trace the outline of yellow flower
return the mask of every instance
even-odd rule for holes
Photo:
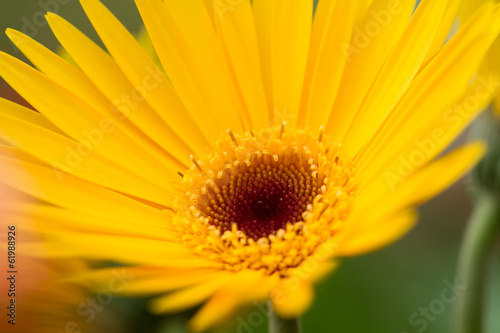
[[[175,1],[135,0],[162,65],[156,64],[118,21],[96,0],[81,0],[109,55],[58,15],[47,14],[49,25],[76,65],[67,62],[23,34],[9,29],[7,34],[38,70],[6,54],[0,54],[0,73],[40,114],[0,99],[1,134],[13,147],[3,146],[0,161],[7,169],[2,181],[47,203],[22,205],[19,209],[37,219],[57,242],[47,248],[51,256],[72,256],[111,260],[130,265],[128,272],[135,277],[124,292],[130,295],[165,294],[152,302],[154,313],[176,311],[206,302],[190,324],[199,331],[227,317],[240,304],[269,299],[279,315],[292,318],[306,311],[313,298],[313,283],[335,267],[337,258],[356,255],[379,248],[401,237],[414,223],[413,207],[438,193],[466,172],[483,155],[484,147],[479,143],[470,144],[441,158],[435,159],[482,109],[493,93],[484,79],[467,86],[500,28],[500,11],[490,3],[473,16],[450,41],[443,45],[457,12],[459,1],[423,0],[414,12],[415,1],[343,1],[321,0],[313,15],[313,1],[265,0]]]
[[[493,100],[493,105],[496,115],[500,117],[500,92],[499,88],[500,84],[500,38],[497,38],[490,48],[479,71],[480,74],[485,75],[491,75],[494,77],[495,87],[497,90]],[[473,15],[475,11],[488,1],[483,0],[463,0],[460,8],[459,17],[461,22],[465,22]],[[500,1],[493,1],[498,4]]]

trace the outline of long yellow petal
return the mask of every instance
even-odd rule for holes
[[[252,7],[249,1],[241,1],[233,6],[229,4],[214,2],[216,16],[214,17],[217,29],[224,48],[226,52],[228,61],[231,65],[234,84],[239,87],[239,91],[244,102],[253,128],[260,128],[264,126],[269,126],[271,118],[268,101],[264,89],[258,45]]]
[[[419,158],[418,164],[411,167],[416,170],[435,157],[468,122],[469,115],[465,114],[465,119],[458,126],[450,123],[448,108],[463,95],[463,89],[469,81],[482,60],[481,56],[491,44],[500,30],[500,24],[488,25],[492,12],[490,7],[459,32],[457,36],[447,43],[444,48],[419,75],[414,81],[399,104],[379,129],[377,134],[358,157],[359,161],[360,176],[370,180],[376,173],[380,174],[381,165],[397,160],[406,146],[408,150],[420,151],[419,145],[415,146],[415,141],[432,141],[431,145],[435,146],[431,151],[425,150],[423,158]],[[472,116],[484,106],[489,101],[491,92],[486,91],[492,87],[483,87],[480,96],[476,96],[478,91],[476,86],[473,91],[473,105],[468,107],[468,113]],[[431,125],[447,139],[440,140],[436,144],[431,130],[428,134],[424,132]],[[493,16],[500,20],[500,11]],[[472,97],[464,96],[464,102]],[[484,78],[480,78],[479,83],[483,84]],[[412,124],[411,128],[404,125]]]
[[[485,149],[483,144],[472,144],[456,151],[442,158],[423,169],[398,187],[394,188],[391,183],[392,179],[384,179],[385,183],[377,182],[372,191],[365,191],[357,198],[351,217],[346,224],[346,228],[339,237],[338,255],[347,256],[358,255],[386,245],[400,237],[412,227],[416,219],[415,214],[406,210],[425,201],[439,193],[449,186],[468,170],[484,155]]]
[[[427,166],[408,179],[403,178],[399,174],[391,172],[387,172],[368,188],[360,193],[353,208],[353,216],[370,214],[373,217],[369,220],[376,220],[376,217],[382,217],[387,216],[421,203],[439,193],[449,186],[475,165],[484,155],[486,149],[483,143],[472,143],[453,152]]]
[[[355,256],[375,250],[387,245],[402,237],[406,233],[413,227],[417,219],[417,215],[412,211],[408,211],[383,219],[376,224],[372,224],[365,225],[364,220],[360,220],[352,221],[354,226],[345,237],[345,241],[341,241],[339,247],[336,251],[336,256]]]
[[[319,2],[315,15],[311,35],[311,43],[309,52],[301,106],[298,116],[298,127],[317,129],[325,124],[329,117],[339,88],[341,84],[345,67],[349,60],[341,46],[349,45],[359,5],[358,1],[333,1],[328,0]]]
[[[431,60],[434,55],[439,51],[449,35],[452,33],[451,29],[455,21],[460,5],[464,1],[458,0],[448,0],[448,7],[441,21],[441,24],[431,45],[428,53],[425,60],[424,59],[424,64]]]
[[[274,0],[254,0],[252,4],[256,31],[259,50],[259,54],[264,88],[268,103],[268,107],[271,112],[276,111],[272,109],[274,104],[273,99],[272,66],[271,49],[271,29]],[[288,121],[288,119],[280,119],[281,121],[285,120]]]
[[[163,182],[167,185],[165,168],[149,156],[144,154],[142,150],[129,140],[126,135],[117,128],[111,126],[110,121],[104,117],[100,117],[95,113],[88,112],[93,109],[87,102],[74,95],[68,90],[26,64],[7,54],[0,53],[0,70],[3,77],[14,87],[38,110],[69,136],[86,146],[94,153],[102,155],[138,175],[145,174],[152,177],[157,181]],[[179,163],[166,165],[170,167],[169,174],[171,178],[179,169],[183,170],[186,167]]]
[[[74,246],[61,242],[55,242],[52,238],[47,238],[46,242],[40,243],[31,242],[25,244],[19,251],[24,255],[36,258],[51,258],[55,260],[61,259],[80,258],[85,258],[91,260],[102,260],[108,258],[113,261],[119,261],[123,263],[142,264],[151,266],[154,265],[162,267],[172,268],[187,269],[197,267],[212,267],[216,266],[213,262],[191,257],[177,256],[163,257],[155,262],[153,253],[147,252],[150,257],[141,259],[136,255],[132,255],[128,258],[113,251],[107,256],[103,255],[103,251],[99,252],[92,250],[86,253],[82,245]],[[58,237],[64,239],[63,234]],[[110,242],[115,246],[118,244]],[[96,239],[100,241],[105,239]],[[135,245],[135,242],[130,245]]]
[[[217,291],[215,295],[210,298],[190,321],[187,325],[196,332],[202,332],[224,319],[229,317],[237,308],[240,305],[251,302],[255,303],[264,301],[269,298],[269,292],[274,289],[278,281],[274,276],[268,276],[258,271],[249,270],[238,273],[238,283],[229,284]],[[260,316],[264,316],[267,312],[267,308],[265,304],[261,304],[260,311],[263,308],[265,312]]]
[[[294,127],[297,121],[306,69],[312,25],[313,11],[313,1],[306,1],[272,0],[271,37],[271,67],[272,73],[273,107],[277,124],[285,121]],[[286,115],[285,119],[278,119],[281,115]]]
[[[132,122],[114,108],[110,107],[111,101],[106,98],[102,93],[88,78],[81,70],[66,61],[29,37],[17,31],[8,29],[7,34],[12,41],[38,69],[59,85],[64,87],[83,100],[88,102],[89,108],[80,110],[96,121],[99,119],[119,128],[132,140],[164,165],[168,165],[177,163],[174,158],[135,126]],[[59,113],[49,113],[50,118],[57,117],[66,119],[68,115]]]
[[[381,68],[397,44],[408,25],[410,17],[414,9],[415,0],[408,0],[396,2],[389,0],[375,0],[355,27],[355,31],[350,42],[339,45],[345,53],[341,56],[347,59],[347,64],[332,112],[326,127],[327,132],[332,135],[335,140],[339,141],[343,140],[379,73]]]
[[[498,85],[491,75],[489,78],[481,77],[461,96],[442,112],[436,112],[428,118],[417,112],[406,121],[415,125],[410,129],[393,131],[391,143],[380,143],[384,148],[377,157],[371,161],[369,170],[360,172],[359,179],[364,179],[364,187],[370,186],[371,181],[376,181],[376,177],[383,177],[391,173],[405,179],[415,173],[443,151],[488,105]],[[379,150],[378,145],[373,150]]]
[[[156,185],[131,172],[93,152],[92,146],[85,145],[74,141],[66,137],[7,115],[0,110],[0,120],[3,126],[1,135],[12,144],[25,150],[57,171],[52,177],[58,176],[59,182],[64,182],[66,173],[74,175],[99,185],[142,198],[168,206],[171,202],[172,198],[167,190]]]
[[[93,232],[97,234],[111,234],[119,236],[124,236],[154,239],[168,241],[178,240],[178,235],[174,232],[167,229],[168,225],[167,220],[160,224],[154,224],[160,222],[154,219],[144,219],[140,227],[134,222],[120,219],[119,216],[114,218],[104,217],[88,212],[83,212],[51,206],[39,204],[16,203],[5,205],[4,209],[11,214],[23,215],[27,217],[32,218],[41,229],[53,229],[88,232]]]
[[[219,270],[212,268],[204,268],[172,269],[165,270],[167,269],[160,270],[156,273],[152,273],[138,279],[129,285],[122,293],[129,296],[162,293],[173,291],[202,283],[207,281],[213,278],[217,278],[219,274]]]
[[[158,0],[136,0],[136,4],[140,12],[164,68],[176,91],[200,129],[204,131],[208,142],[216,142],[221,134],[228,129],[239,132],[244,126],[242,117],[244,110],[230,81],[230,72],[223,60],[224,56],[220,42],[216,37],[215,29],[205,6],[201,6],[197,3],[188,1],[170,1],[163,3]]]
[[[227,319],[230,319],[231,316],[242,302],[238,294],[227,292],[219,292],[210,298],[189,322],[188,327],[194,332],[203,332],[214,325],[222,322]],[[264,318],[263,314],[260,315]]]
[[[151,223],[159,224],[167,218],[166,213],[117,193],[68,174],[63,175],[63,181],[61,181],[59,170],[7,158],[0,157],[2,168],[2,182],[18,190],[50,203],[83,212],[91,211],[95,214],[103,217],[116,218],[134,222],[141,221],[146,218],[156,222]]]
[[[44,128],[62,135],[66,135],[64,133],[45,117],[39,113],[35,111],[13,102],[6,99],[0,98],[0,108],[6,112],[20,119]]]
[[[8,145],[4,145],[0,144],[0,156],[2,156],[8,158],[22,161],[27,162],[32,164],[36,164],[47,167],[48,165],[40,160],[27,153],[26,152],[19,148]],[[1,167],[0,169],[0,175],[1,173]]]
[[[153,312],[158,314],[163,313],[182,311],[200,303],[204,301],[215,293],[224,286],[231,283],[237,283],[238,274],[226,271],[221,271],[218,275],[209,280],[167,295],[156,299],[151,304],[151,308]]]
[[[186,165],[189,165],[189,157],[192,152],[182,140],[164,122],[145,100],[141,93],[147,93],[147,89],[143,85],[135,86],[130,82],[110,56],[72,25],[58,15],[48,13],[47,20],[57,38],[82,70],[101,92],[109,99],[114,110],[124,115],[145,133],[163,147],[169,147],[169,153]]]
[[[354,156],[366,141],[367,135],[372,133],[396,104],[417,73],[439,28],[442,18],[447,7],[447,3],[443,1],[423,0],[417,8],[399,41],[394,47],[380,71],[377,78],[344,139],[344,148],[349,156]],[[331,132],[335,132],[335,128],[330,128]],[[331,118],[330,123],[335,120]]]
[[[214,267],[216,263],[204,260],[193,254],[192,250],[178,242],[174,242],[129,236],[121,236],[109,234],[84,233],[80,231],[58,230],[43,230],[43,234],[49,246],[55,245],[50,252],[50,256],[56,257],[61,256],[65,256],[66,249],[70,248],[76,256],[82,257],[83,256],[92,260],[109,260],[123,263],[153,265],[162,267]],[[106,244],[106,251],[103,251],[99,244]],[[91,248],[87,244],[97,244]]]
[[[210,145],[185,109],[167,78],[140,46],[135,39],[117,19],[97,0],[81,0],[82,5],[97,32],[118,65],[134,87],[142,87],[139,92],[142,96],[154,109],[177,135],[195,152],[200,152]]]

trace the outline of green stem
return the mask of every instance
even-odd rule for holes
[[[479,333],[483,332],[483,318],[484,288],[486,277],[489,256],[500,225],[500,199],[496,196],[488,193],[482,195],[479,199],[466,229],[465,234],[460,251],[458,265],[458,283],[467,286],[463,294],[458,298],[455,316],[456,333]]]
[[[295,318],[287,319],[279,317],[274,311],[270,302],[268,302],[269,316],[269,333],[302,333],[300,318],[299,317]]]

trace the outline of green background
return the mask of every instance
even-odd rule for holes
[[[317,286],[315,304],[303,317],[304,332],[377,333],[436,333],[449,332],[453,304],[446,304],[444,311],[428,322],[424,330],[424,324],[412,325],[409,316],[423,308],[427,308],[432,304],[437,305],[443,291],[447,286],[444,281],[454,282],[456,262],[459,244],[471,206],[467,193],[468,181],[464,180],[420,208],[420,222],[408,235],[389,247],[365,256],[345,260],[340,268]],[[23,31],[54,50],[58,49],[58,44],[47,25],[42,20],[45,9],[57,12],[93,38],[97,37],[77,0],[66,0],[64,5],[54,1],[19,0],[15,1],[0,0],[0,27],[3,32],[8,27]],[[157,318],[148,314],[145,308],[146,300],[115,299],[99,316],[98,321],[109,332],[183,332],[183,324],[193,311],[168,317]],[[255,306],[250,306],[214,332],[267,332],[264,316]],[[487,333],[495,333],[500,331],[500,249],[497,245],[495,255],[496,269],[491,272],[492,278],[488,290],[488,301],[491,305],[488,314]],[[134,32],[141,26],[140,19],[132,0],[105,0],[105,4]],[[0,36],[0,50],[24,59],[2,32]],[[2,82],[0,86],[0,96],[12,99],[18,99]]]

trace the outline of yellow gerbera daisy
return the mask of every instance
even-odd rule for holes
[[[151,308],[158,313],[177,311],[207,301],[190,323],[199,331],[228,316],[239,304],[269,298],[275,311],[282,317],[295,317],[307,310],[313,298],[313,282],[335,267],[335,259],[365,253],[396,240],[412,226],[415,219],[412,207],[431,197],[456,180],[481,157],[485,148],[478,143],[468,145],[442,158],[434,160],[488,102],[493,92],[480,81],[468,86],[482,58],[500,30],[500,11],[491,2],[485,5],[443,46],[458,9],[458,1],[423,0],[414,12],[415,1],[343,1],[321,0],[313,14],[313,0],[173,1],[135,0],[162,65],[156,63],[107,9],[96,0],[80,0],[109,54],[60,17],[49,13],[47,19],[55,35],[77,66],[71,64],[21,33],[8,29],[8,36],[39,70],[5,54],[0,54],[0,73],[40,114],[0,99],[1,135],[14,147],[2,147],[0,161],[6,169],[3,181],[48,203],[16,206],[38,220],[56,241],[49,250],[51,256],[80,256],[92,259],[107,259],[131,265],[128,272],[135,277],[126,292],[130,294],[165,294],[154,301]],[[478,101],[470,106],[471,95]]]
[[[494,79],[496,83],[497,89],[500,84],[500,38],[497,38],[490,48],[481,67],[479,71],[481,74],[488,75],[494,75]],[[459,14],[459,18],[463,23],[467,21],[474,13],[478,8],[486,2],[485,0],[466,0],[462,2]],[[496,115],[500,117],[500,90],[494,97],[493,104]],[[499,3],[499,1],[495,1],[495,3]]]

